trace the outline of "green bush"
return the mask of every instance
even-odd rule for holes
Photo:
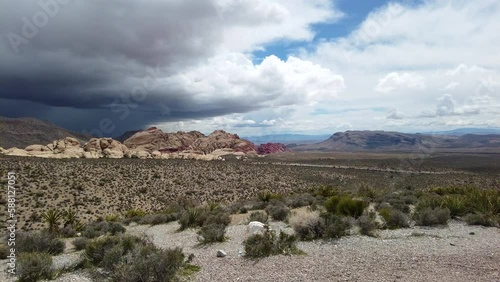
[[[327,199],[324,205],[326,210],[330,213],[335,214],[336,214],[338,209],[338,205],[341,199],[339,196],[332,196]]]
[[[360,232],[362,235],[373,236],[374,236],[374,232],[377,228],[378,226],[374,219],[374,216],[368,215],[362,215],[362,216],[358,218],[358,224],[360,228]]]
[[[213,211],[208,213],[208,214],[206,218],[203,223],[203,225],[211,225],[215,224],[224,226],[224,227],[229,225],[231,221],[231,218],[229,214],[225,212],[219,210],[215,210]]]
[[[313,195],[309,194],[298,194],[300,195],[295,195],[289,199],[289,206],[292,208],[298,208],[315,204],[317,201],[317,200]]]
[[[442,207],[445,208],[449,209],[450,213],[450,216],[454,218],[456,217],[463,216],[466,214],[468,209],[466,205],[467,199],[466,201],[466,196],[460,195],[447,195],[443,197],[442,202]]]
[[[289,235],[283,232],[276,236],[276,232],[272,230],[266,225],[266,229],[263,234],[255,234],[251,236],[243,242],[245,250],[245,256],[252,258],[256,258],[265,257],[272,255],[286,254],[284,255],[296,254],[300,252],[296,246],[297,238],[293,235]]]
[[[31,252],[48,253],[54,255],[61,254],[64,250],[65,246],[64,242],[57,238],[52,234],[45,232],[38,232],[34,233],[19,233],[16,238],[16,250],[21,253],[24,252]]]
[[[383,208],[378,211],[380,215],[384,218],[386,228],[391,229],[406,228],[410,226],[410,222],[408,216],[402,212],[396,209],[388,208]]]
[[[74,238],[73,242],[72,242],[75,247],[76,250],[81,250],[85,249],[87,244],[88,244],[89,240],[88,238],[84,237],[80,237],[75,239]]]
[[[47,253],[33,252],[27,252],[25,253],[20,253],[17,262],[16,270],[19,281],[37,281],[43,279],[53,279],[52,259],[51,255]]]
[[[422,226],[445,225],[446,225],[448,221],[450,218],[450,210],[446,208],[438,208],[430,209],[432,208],[427,208],[425,209],[420,211],[416,213],[415,218],[416,216],[416,224]]]
[[[476,189],[470,191],[466,196],[468,211],[475,213],[487,215],[491,216],[500,214],[500,190],[482,190]]]
[[[347,216],[351,216],[352,217],[357,218],[362,215],[363,212],[367,205],[364,201],[353,199],[349,197],[332,196],[326,200],[325,204],[325,208],[329,213]]]
[[[200,234],[199,240],[200,242],[205,243],[224,242],[225,238],[226,226],[221,224],[213,223],[209,224],[204,224],[201,228],[198,233],[199,236]]]
[[[258,211],[259,212],[252,212],[249,217],[248,220],[248,222],[257,221],[263,223],[268,223],[268,217],[267,213]]]
[[[89,238],[93,238],[108,234],[115,235],[119,233],[123,233],[127,230],[119,223],[117,222],[113,222],[102,221],[98,222],[94,222],[86,226],[85,230],[82,233],[83,236]]]

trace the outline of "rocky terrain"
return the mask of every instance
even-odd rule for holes
[[[259,154],[269,154],[280,153],[289,151],[289,150],[284,144],[278,143],[267,143],[265,144],[261,144],[258,148],[257,150]]]
[[[315,150],[322,151],[421,151],[452,150],[487,149],[496,151],[500,151],[500,135],[478,135],[468,134],[461,136],[435,135],[421,134],[410,134],[397,132],[381,131],[348,131],[344,132],[338,132],[334,134],[326,140],[315,144],[293,146],[293,151],[311,151]]]
[[[92,136],[72,132],[47,122],[32,118],[12,118],[0,117],[0,147],[7,148],[15,147],[20,148],[24,148],[27,146],[34,144],[47,144],[56,140],[67,137],[71,137],[83,142],[89,141]]]
[[[222,160],[222,156],[233,155],[240,157],[257,156],[258,148],[252,143],[239,137],[235,134],[231,134],[221,130],[217,130],[207,136],[198,131],[167,133],[154,127],[146,130],[137,132],[122,143],[110,138],[93,138],[82,145],[76,138],[68,137],[54,141],[46,145],[36,144],[30,145],[23,149],[15,147],[8,149],[0,148],[0,153],[12,156],[29,156],[47,158],[107,158],[174,159]],[[262,152],[266,154],[285,151],[284,145],[278,144],[267,144]]]

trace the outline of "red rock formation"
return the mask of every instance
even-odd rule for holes
[[[257,150],[259,154],[268,154],[279,153],[289,151],[284,144],[280,143],[267,143],[265,144],[261,144],[258,148],[258,150]]]

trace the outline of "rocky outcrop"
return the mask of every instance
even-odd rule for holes
[[[49,149],[47,146],[43,145],[30,145],[25,148],[25,150],[29,155],[37,157],[50,157],[55,154],[54,153],[53,150]]]
[[[259,154],[269,154],[280,153],[289,151],[284,144],[280,143],[268,143],[264,144],[261,144],[258,148],[257,150]]]
[[[87,158],[123,158],[129,150],[126,146],[119,142],[110,138],[92,138],[90,141],[84,144],[83,149],[85,151],[84,156]]]
[[[157,128],[153,127],[144,131],[138,132],[124,142],[127,147],[133,150],[139,150],[146,151],[151,153],[157,151],[163,154],[182,153],[181,156],[187,155],[191,156],[194,154],[207,155],[217,150],[223,150],[228,154],[239,152],[246,154],[256,154],[257,150],[256,146],[247,140],[241,139],[235,134],[231,134],[221,130],[217,130],[207,136],[197,131],[183,132],[181,131],[173,133],[165,133]],[[220,156],[220,151],[216,155]]]
[[[57,155],[56,158],[81,158],[84,154],[84,150],[80,146],[80,142],[76,138],[70,137],[66,137],[66,138],[54,141],[53,143],[47,145],[47,148]]]
[[[14,147],[9,149],[3,154],[5,154],[11,156],[32,156],[25,150]]]

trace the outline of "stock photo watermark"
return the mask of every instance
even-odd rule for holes
[[[11,275],[16,275],[16,259],[17,261],[16,252],[16,234],[17,230],[16,227],[17,223],[16,210],[16,190],[15,186],[17,177],[15,172],[9,172],[7,177],[8,181],[7,190],[7,219],[6,223],[7,229],[7,244],[8,248],[7,263],[7,272]]]
[[[60,13],[62,8],[70,3],[73,0],[39,0],[38,3],[39,9],[30,17],[25,16],[21,18],[21,25],[20,32],[9,32],[6,37],[14,53],[19,54],[21,46],[29,43],[31,39],[37,36],[41,29],[48,25],[50,21],[50,19],[56,17]]]

